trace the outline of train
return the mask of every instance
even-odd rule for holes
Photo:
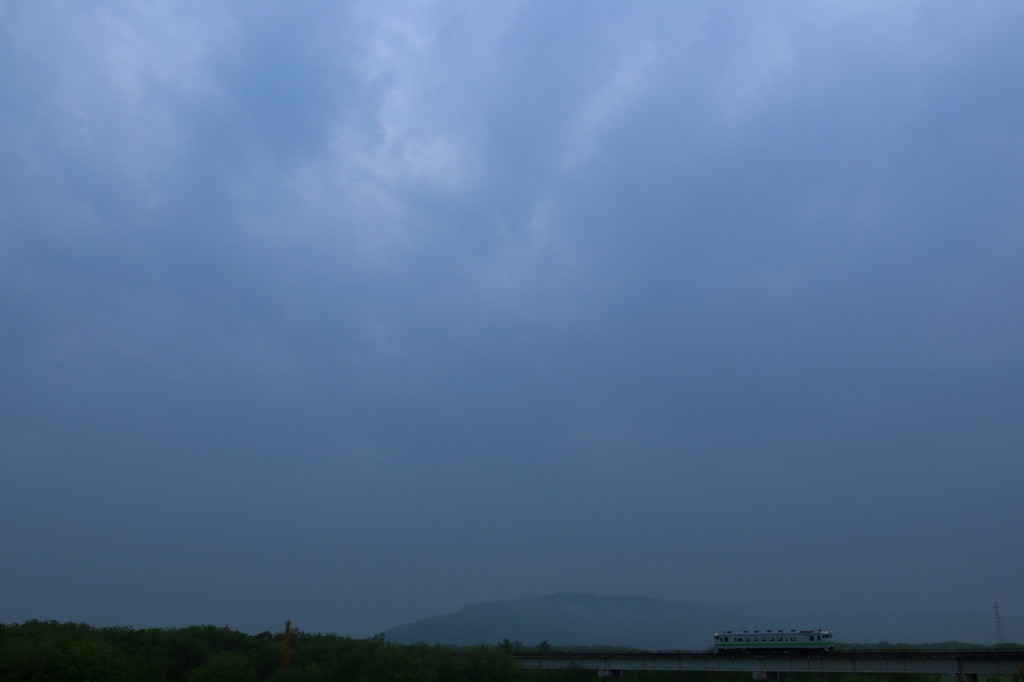
[[[757,652],[778,653],[809,652],[832,652],[834,647],[832,631],[820,629],[814,630],[783,630],[723,631],[714,634],[714,651],[718,653],[730,652],[751,653]]]

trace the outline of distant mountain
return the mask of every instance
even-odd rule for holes
[[[614,597],[574,593],[558,593],[542,597],[490,602],[468,606],[455,613],[420,620],[390,629],[385,634],[390,640],[401,643],[428,642],[458,645],[495,644],[505,639],[535,645],[543,641],[558,646],[610,645],[646,649],[704,649],[710,645],[713,632],[726,629],[787,629],[826,628],[834,630],[837,642],[899,642],[914,643],[956,641],[992,643],[994,632],[992,615],[969,612],[960,613],[946,612],[903,614],[881,614],[868,612],[741,606],[710,607],[688,602],[663,600],[640,596]],[[1003,618],[1006,635],[1024,631],[1024,620]]]
[[[572,593],[558,593],[537,598],[492,602],[468,606],[455,613],[421,620],[386,631],[388,639],[401,643],[423,642],[461,645],[494,644],[506,639],[532,645],[545,641],[555,645],[612,645],[643,648],[705,647],[710,639],[707,623],[716,621],[716,609],[685,602],[667,601],[644,597],[609,597]]]

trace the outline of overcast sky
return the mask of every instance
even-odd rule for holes
[[[255,632],[284,626],[358,636],[483,601],[576,591],[729,604],[987,611],[997,599],[1006,617],[1024,612],[1022,499],[1024,402],[1024,2],[817,1],[229,2],[0,0],[0,517],[4,518],[0,622],[39,618],[151,627],[212,623]]]

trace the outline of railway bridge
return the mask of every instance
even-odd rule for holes
[[[986,650],[947,650],[925,651],[889,650],[858,650],[789,654],[773,654],[762,652],[755,654],[697,652],[693,651],[632,652],[611,652],[513,653],[519,666],[532,669],[563,669],[572,667],[596,670],[601,677],[616,678],[624,670],[663,671],[710,671],[751,672],[755,680],[774,681],[783,673],[931,674],[948,675],[952,682],[977,682],[978,678],[999,675],[1024,677],[1024,650]]]

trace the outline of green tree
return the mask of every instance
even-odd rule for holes
[[[477,682],[511,682],[520,678],[521,671],[516,664],[511,653],[512,646],[501,646],[497,647],[475,647],[465,654],[465,678]]]
[[[277,668],[264,682],[327,682],[330,680],[340,679],[335,677],[328,677],[322,668],[317,664],[313,664],[301,667]]]
[[[190,672],[187,678],[187,682],[256,682],[256,676],[253,666],[246,656],[232,651],[220,651],[207,662],[201,665]]]
[[[47,633],[36,633],[38,637],[7,637],[0,649],[0,680],[7,682],[51,682],[57,680],[64,682],[132,682],[131,667],[122,652],[92,636],[70,636],[55,630]]]

